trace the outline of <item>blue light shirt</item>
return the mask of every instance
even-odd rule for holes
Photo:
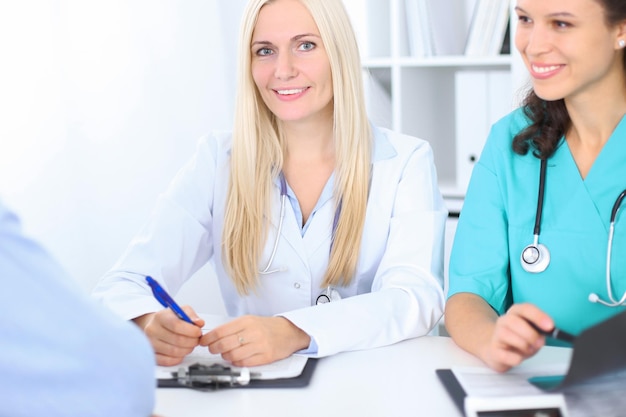
[[[146,338],[136,326],[119,318],[82,292],[79,288],[39,245],[22,235],[17,217],[0,203],[0,334],[0,415],[14,417],[31,416],[148,417],[153,409],[155,390],[155,372],[154,355]]]

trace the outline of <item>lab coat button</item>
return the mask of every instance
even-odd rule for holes
[[[294,284],[294,288],[296,289],[300,289],[301,286],[300,283],[296,282]]]

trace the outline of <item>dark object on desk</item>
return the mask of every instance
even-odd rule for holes
[[[237,386],[244,386],[250,383],[251,378],[251,374],[248,368],[241,368],[239,371],[231,369],[230,367],[218,364],[207,365],[199,363],[195,363],[187,368],[183,367],[179,368],[178,372],[172,373],[179,384],[189,388],[194,388],[203,389],[221,385],[227,385],[232,387]]]
[[[573,344],[576,338],[577,337],[573,335],[555,327],[550,331],[545,331],[539,328],[536,324],[531,321],[527,320],[528,324],[532,326],[537,332],[545,336],[571,344]]]
[[[467,395],[467,394],[458,380],[451,369],[437,369],[436,373],[439,379],[445,387],[456,406],[463,415],[465,415],[465,410],[464,401]]]
[[[436,374],[448,392],[459,411],[465,416],[478,417],[562,417],[566,415],[564,399],[560,398],[555,401],[550,394],[546,394],[540,398],[535,397],[531,398],[527,396],[519,396],[487,397],[483,398],[480,404],[466,405],[467,393],[455,375],[453,369],[437,369]]]
[[[556,376],[550,385],[545,377],[540,380],[531,380],[530,382],[543,389],[550,390],[560,390],[595,377],[620,370],[626,368],[626,311],[625,311],[583,331],[574,341],[574,348],[568,372],[560,382]]]
[[[228,367],[217,365],[208,366],[199,364],[190,365],[187,375],[193,375],[191,379],[183,375],[182,380],[179,376],[179,373],[173,373],[173,378],[161,378],[157,379],[157,388],[189,388],[204,391],[211,391],[219,389],[236,388],[240,389],[245,388],[297,388],[309,386],[318,359],[314,358],[309,358],[306,363],[302,372],[299,376],[291,378],[263,379],[255,379],[254,373],[250,374],[248,382],[244,384],[242,379],[237,382],[237,378],[243,377],[240,372],[234,372]]]
[[[477,415],[479,417],[561,417],[563,416],[560,410],[553,408],[547,409],[539,409],[517,410],[506,410],[490,411],[478,412]]]

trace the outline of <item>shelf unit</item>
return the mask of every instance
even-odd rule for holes
[[[440,188],[446,199],[463,199],[472,167],[479,155],[491,124],[514,108],[515,84],[512,74],[513,58],[509,55],[482,57],[472,57],[461,55],[448,56],[412,57],[409,51],[408,32],[405,9],[405,0],[344,0],[351,15],[360,44],[364,71],[369,114],[375,124],[383,126],[428,140],[432,147],[438,172]],[[451,10],[471,7],[473,0],[426,0],[450,2]],[[514,19],[511,19],[511,30],[514,30]]]

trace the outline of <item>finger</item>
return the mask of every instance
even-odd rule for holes
[[[538,348],[538,341],[543,341],[543,337],[532,329],[526,320],[514,313],[507,313],[506,315],[499,318],[496,323],[496,328],[494,334],[496,341],[503,349],[515,351],[526,357],[535,353]]]
[[[502,349],[497,349],[491,356],[487,364],[493,369],[498,372],[504,372],[520,364],[525,358],[517,352],[512,350]]]
[[[196,344],[198,340],[202,335],[201,327],[187,322],[178,318],[174,312],[168,309],[157,314],[159,324],[166,330],[171,333],[181,336],[194,339]]]
[[[151,332],[148,334],[153,343],[155,349],[162,353],[164,352],[178,356],[191,352],[198,344],[199,338],[185,336],[170,332],[166,329],[162,329],[158,332]],[[184,353],[173,352],[172,349],[180,349]]]
[[[266,355],[262,352],[258,350],[256,346],[252,343],[248,343],[228,351],[221,354],[221,357],[225,360],[236,366],[255,366],[272,362],[268,359],[264,359]]]
[[[145,331],[146,335],[152,340],[154,345],[156,341],[161,341],[176,346],[191,349],[197,345],[201,334],[201,329],[181,320],[172,312],[168,310],[164,310],[156,314],[154,319],[146,326]]]
[[[234,350],[242,347],[245,345],[249,345],[253,342],[248,338],[244,337],[243,332],[242,333],[230,334],[207,345],[211,353],[216,354],[223,354]]]
[[[236,319],[215,328],[203,335],[200,342],[203,346],[208,346],[215,343],[220,340],[234,335],[243,333],[245,329],[245,326],[241,319]]]
[[[517,304],[511,307],[510,312],[524,319],[537,327],[541,330],[547,332],[553,330],[555,325],[551,317],[535,305],[528,303],[520,303],[522,304]]]
[[[532,344],[534,343],[534,339],[530,340],[519,332],[518,330],[507,321],[503,320],[497,327],[495,335],[497,347],[504,350],[518,352],[523,354],[527,352]]]
[[[162,366],[174,366],[179,364],[183,361],[184,357],[173,357],[157,353],[155,356],[157,365]]]
[[[188,317],[192,320],[194,325],[199,327],[201,328],[205,325],[205,321],[200,317],[199,316],[191,306],[186,305],[181,307]]]

